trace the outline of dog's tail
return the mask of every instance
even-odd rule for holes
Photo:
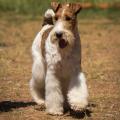
[[[55,14],[53,10],[52,9],[48,9],[45,13],[43,22],[42,26],[49,24],[49,25],[53,25],[54,23],[53,22],[53,18]]]

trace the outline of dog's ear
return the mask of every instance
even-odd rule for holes
[[[74,6],[73,9],[76,15],[79,13],[82,8],[81,4],[77,3],[74,3],[73,6]]]
[[[60,7],[60,3],[59,3],[55,1],[53,2],[51,2],[51,6],[55,13],[56,11],[57,13],[58,8]]]

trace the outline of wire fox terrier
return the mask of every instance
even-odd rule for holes
[[[52,9],[48,9],[46,13],[45,14],[43,26],[41,30],[36,37],[33,43],[32,48],[33,61],[32,74],[32,78],[30,82],[30,88],[32,96],[35,102],[40,105],[45,105],[47,113],[54,115],[59,115],[63,114],[65,105],[69,105],[69,107],[73,110],[77,111],[85,109],[88,104],[88,94],[86,82],[86,79],[82,71],[81,66],[81,51],[80,38],[77,25],[77,15],[81,9],[81,5],[77,3],[70,3],[60,4],[56,2],[51,2]]]

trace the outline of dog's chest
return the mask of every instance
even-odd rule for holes
[[[69,57],[62,57],[61,55],[55,46],[53,48],[52,44],[51,46],[48,47],[50,48],[46,47],[46,54],[45,58],[46,60],[47,66],[52,68],[55,69],[60,69],[61,71],[61,69],[69,66],[70,67],[69,63],[70,59],[67,58]]]
[[[72,74],[73,76],[73,72],[74,74],[77,68],[78,70],[79,66],[80,58],[79,59],[80,53],[78,52],[79,50],[79,45],[77,44],[78,45],[73,48],[71,47],[69,48],[68,46],[69,49],[64,48],[62,49],[57,47],[59,47],[58,44],[55,44],[51,42],[52,40],[51,33],[50,33],[47,38],[44,45],[45,47],[44,46],[45,50],[45,54],[44,55],[46,63],[47,69],[48,71],[48,69],[59,76],[66,78],[71,77]]]
[[[46,54],[45,57],[47,66],[47,70],[48,69],[52,71],[56,73],[54,74],[57,74],[57,76],[66,78],[66,79],[70,77],[71,77],[71,75],[75,72],[76,68],[76,65],[79,64],[74,57],[74,55],[73,57],[71,53],[69,56],[64,56],[64,58],[58,50],[57,47],[53,45],[50,43],[48,42],[50,41],[46,41],[46,48],[45,46],[46,50]]]

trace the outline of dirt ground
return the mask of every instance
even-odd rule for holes
[[[85,73],[87,77],[87,81],[89,92],[89,105],[86,111],[82,113],[77,113],[68,111],[62,116],[55,116],[47,115],[44,110],[42,111],[39,110],[38,107],[33,101],[29,92],[29,81],[31,77],[31,68],[32,64],[31,51],[31,47],[33,39],[39,30],[41,25],[40,20],[25,20],[27,21],[22,20],[18,18],[14,20],[10,20],[2,19],[0,21],[0,120],[76,120],[80,119],[87,120],[120,120],[120,23],[115,22],[108,19],[98,19],[92,20],[94,19],[88,20],[84,19],[79,21],[79,26],[81,35],[82,47],[82,66]]]

